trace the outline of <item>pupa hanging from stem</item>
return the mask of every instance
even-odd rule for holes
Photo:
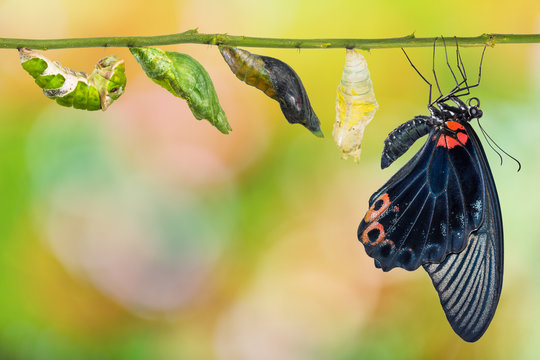
[[[357,163],[359,159],[361,150],[361,144],[365,128],[372,119],[379,106],[375,98],[372,83],[366,61],[363,55],[353,49],[347,49],[345,63],[341,81],[337,88],[336,109],[336,118],[332,134],[336,143],[341,150],[344,159],[351,155]]]

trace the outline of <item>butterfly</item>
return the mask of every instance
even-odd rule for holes
[[[369,209],[359,225],[357,234],[368,255],[374,258],[376,267],[386,271],[399,267],[412,271],[422,266],[432,280],[447,318],[454,331],[465,341],[474,342],[482,336],[492,320],[501,294],[503,273],[503,231],[501,211],[494,180],[482,144],[469,121],[482,117],[479,100],[473,97],[466,103],[460,99],[471,89],[465,78],[447,96],[441,96],[429,105],[430,116],[419,115],[401,125],[391,132],[385,141],[381,162],[381,168],[388,167],[391,163],[405,153],[416,140],[427,135],[427,141],[417,153],[369,199]]]

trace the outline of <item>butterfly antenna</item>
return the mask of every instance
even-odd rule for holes
[[[501,155],[497,149],[492,145],[490,139],[491,139],[487,134],[487,133],[480,124],[478,120],[477,122],[487,143],[494,152],[499,156],[501,166],[503,163],[503,159]]]
[[[428,84],[429,88],[429,104],[431,105],[432,86],[432,85],[419,71],[414,65],[409,57],[403,48],[400,49],[403,51],[403,52],[408,61],[411,66],[424,81]]]
[[[517,172],[519,172],[520,171],[522,166],[521,165],[520,161],[508,153],[497,144],[489,135],[481,125],[478,118],[477,118],[477,122],[488,144],[497,154],[500,158],[501,164],[502,166],[503,161],[502,157],[498,151],[490,144],[493,143],[493,145],[507,156],[513,160],[518,164],[518,168]]]

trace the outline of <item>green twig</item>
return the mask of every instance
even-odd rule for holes
[[[427,47],[433,45],[435,38],[431,37],[425,38],[417,38],[413,34],[403,37],[379,39],[293,39],[261,38],[220,34],[203,34],[194,29],[182,33],[156,36],[128,37],[101,37],[85,38],[45,39],[41,40],[33,39],[0,38],[0,48],[9,48],[13,49],[25,47],[44,50],[51,49],[72,48],[109,47],[133,47],[180,44],[187,43],[249,47],[274,48],[356,48],[365,50],[387,48],[414,47]],[[497,44],[540,43],[540,34],[484,34],[474,37],[457,37],[460,46],[493,46]],[[453,45],[453,41],[448,41],[447,45]],[[440,47],[443,42],[437,42]]]

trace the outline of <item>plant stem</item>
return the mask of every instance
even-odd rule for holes
[[[44,50],[50,49],[104,47],[134,47],[162,45],[169,45],[187,43],[249,47],[274,48],[355,48],[367,50],[373,49],[409,47],[428,47],[433,46],[435,38],[416,38],[413,34],[403,37],[379,39],[291,39],[263,38],[217,34],[201,34],[195,29],[181,33],[156,36],[130,37],[101,37],[85,38],[45,39],[41,40],[33,39],[0,38],[0,48],[13,49],[25,47]],[[540,43],[540,34],[484,34],[474,37],[456,37],[460,46],[492,46],[499,44]],[[447,41],[447,45],[455,45],[455,41]],[[435,45],[442,46],[442,41],[438,41]],[[450,35],[447,39],[454,39]]]

